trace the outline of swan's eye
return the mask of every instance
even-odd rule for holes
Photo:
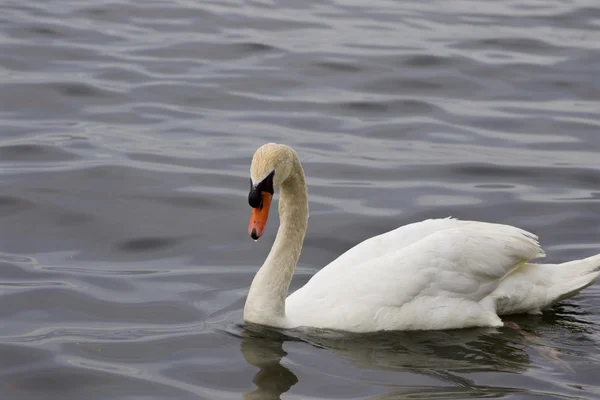
[[[261,193],[264,192],[268,193],[272,195],[274,193],[273,180],[274,175],[275,171],[273,171],[264,179],[255,186],[252,185],[252,181],[250,181],[250,190],[248,198],[249,205],[253,208],[262,208],[262,197]]]

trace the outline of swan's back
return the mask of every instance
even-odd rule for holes
[[[376,268],[383,269],[394,272],[407,268],[404,257],[421,259],[419,262],[430,263],[429,258],[439,258],[451,260],[461,257],[471,264],[478,260],[475,264],[486,270],[496,269],[494,275],[502,277],[508,272],[504,268],[505,263],[510,265],[545,256],[539,245],[536,236],[526,231],[511,226],[471,221],[463,221],[451,218],[432,219],[403,226],[383,234],[365,240],[341,255],[314,275],[311,280],[326,280],[330,283],[353,270],[361,271],[367,269],[371,272]],[[491,262],[489,253],[484,255],[479,245],[485,245],[486,250],[494,253],[499,257],[513,257],[502,262]],[[389,265],[393,261],[398,261],[393,265]],[[380,258],[384,259],[377,263]]]
[[[492,294],[510,274],[519,269],[534,267],[528,261],[544,255],[535,235],[512,226],[450,219],[437,219],[408,225],[364,241],[339,257],[320,271],[302,288],[287,298],[286,313],[291,325],[307,325],[357,331],[367,331],[387,329],[436,329],[472,326],[499,326],[501,322],[496,313],[496,308]]]

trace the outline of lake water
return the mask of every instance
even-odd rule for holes
[[[291,290],[301,287],[317,270],[363,239],[413,221],[448,216],[513,224],[538,234],[552,263],[600,253],[600,4],[597,0],[429,1],[176,0],[170,1],[4,0],[0,19],[0,390],[4,399],[293,399],[600,398],[600,282],[541,316],[512,316],[526,334],[508,329],[312,336],[242,326],[242,308],[252,277],[266,256],[276,231],[275,212],[264,237],[256,244],[247,235],[249,163],[255,149],[269,140],[290,144],[298,151],[308,177],[311,217],[305,245]]]

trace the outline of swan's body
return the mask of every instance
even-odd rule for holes
[[[358,332],[386,330],[445,329],[481,326],[497,327],[504,325],[498,315],[516,313],[537,313],[560,300],[573,295],[594,282],[600,273],[600,255],[563,264],[531,264],[531,260],[545,255],[533,234],[511,226],[451,219],[429,220],[408,225],[366,240],[343,254],[312,277],[309,282],[286,299],[289,286],[302,246],[308,218],[308,202],[303,170],[294,151],[285,145],[267,144],[256,151],[251,168],[252,187],[250,201],[255,210],[248,230],[255,239],[262,234],[272,193],[277,187],[281,189],[279,208],[281,224],[271,251],[252,283],[244,311],[244,319],[249,322],[283,328],[309,327]],[[264,204],[254,192],[266,187],[271,188],[262,193]]]

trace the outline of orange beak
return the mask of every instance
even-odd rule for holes
[[[248,232],[251,237],[256,240],[262,236],[264,232],[266,225],[271,202],[273,195],[267,192],[261,192],[262,202],[260,207],[256,208],[252,208],[252,212],[248,228]]]

